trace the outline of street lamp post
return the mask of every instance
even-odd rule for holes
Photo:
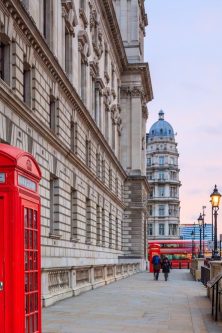
[[[206,216],[205,212],[206,206],[202,206],[203,211],[202,215],[203,219],[202,223],[203,231],[203,236],[202,234],[203,238],[202,236],[203,244],[203,255],[205,258],[205,214]]]
[[[201,258],[205,257],[204,256],[202,252],[202,232],[203,220],[204,222],[202,214],[200,212],[200,215],[197,220],[198,220],[200,235],[200,249],[198,257]]]
[[[194,224],[194,228],[191,233],[192,239],[192,259],[196,258],[195,257],[195,251],[194,253],[195,249],[194,243],[195,237],[195,222]]]
[[[216,184],[212,194],[210,195],[211,199],[213,213],[214,219],[214,244],[213,259],[215,260],[219,260],[221,259],[220,255],[218,251],[217,238],[217,218],[219,207],[221,195],[218,191]]]

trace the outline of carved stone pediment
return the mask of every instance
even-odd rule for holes
[[[94,78],[98,77],[99,73],[99,67],[98,62],[94,61],[91,61],[90,64],[90,75]]]
[[[103,94],[103,90],[105,87],[105,85],[102,79],[98,77],[96,79],[96,88],[99,89],[100,94]]]

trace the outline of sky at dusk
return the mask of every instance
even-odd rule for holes
[[[181,223],[195,223],[203,205],[207,206],[205,222],[211,223],[211,207],[209,201],[215,184],[219,185],[218,190],[222,195],[222,19],[222,0],[146,0],[145,4],[149,24],[146,29],[145,46],[145,61],[149,62],[154,98],[148,105],[149,115],[147,131],[154,122],[158,120],[158,113],[161,108],[165,113],[165,120],[171,124],[177,134],[176,138],[180,155],[179,160],[181,186],[180,190],[181,210]],[[222,233],[222,202],[218,215],[218,221],[219,233]]]

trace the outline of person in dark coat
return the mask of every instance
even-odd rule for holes
[[[164,274],[165,281],[167,281],[169,272],[170,272],[171,264],[168,258],[166,257],[165,256],[162,262],[162,271]]]
[[[161,260],[159,256],[160,255],[154,255],[153,259],[152,257],[152,261],[154,272],[154,279],[157,280],[158,280],[160,270],[161,266]]]

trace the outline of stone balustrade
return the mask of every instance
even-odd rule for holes
[[[118,264],[91,266],[87,266],[56,268],[48,268],[42,270],[42,303],[43,307],[49,306],[60,300],[70,297],[78,295],[81,293],[110,283],[129,276],[136,273],[140,270],[140,263],[127,263],[125,264]]]
[[[204,262],[205,258],[194,258],[196,259],[192,259],[190,267],[190,271],[192,275],[196,281],[200,281],[201,279],[201,266],[205,265],[204,264]]]
[[[222,261],[220,260],[221,261],[217,260],[219,261],[211,261],[209,262],[210,266],[210,279],[214,278],[214,277],[220,273],[222,273]],[[222,307],[222,297],[220,292],[219,297],[219,309],[221,309]],[[207,294],[210,299],[212,298],[212,289],[209,289],[208,287]],[[222,281],[220,281],[219,284],[219,291],[222,290]]]

